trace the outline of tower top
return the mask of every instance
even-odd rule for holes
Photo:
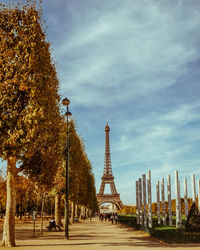
[[[106,120],[105,132],[106,131],[110,131],[110,127],[108,125],[108,120]]]
[[[110,128],[108,124],[108,120],[107,119],[107,123],[105,127],[105,152],[104,167],[104,174],[102,175],[107,176],[112,176],[112,169],[111,162],[110,149],[110,145],[109,138]]]

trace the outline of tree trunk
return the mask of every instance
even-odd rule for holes
[[[89,209],[89,214],[90,220],[91,222],[92,215],[92,211],[93,210]]]
[[[1,206],[1,217],[0,217],[2,220],[3,216],[3,210],[2,212],[3,208],[1,203],[0,202]]]
[[[55,199],[55,221],[57,225],[62,226],[63,226],[61,219],[61,196],[58,194],[56,194]]]
[[[75,202],[75,216],[77,219],[78,215],[78,206]]]
[[[87,211],[85,206],[84,208],[84,215],[86,219],[87,217]]]
[[[15,185],[16,169],[16,158],[14,157],[10,157],[7,162],[7,195],[6,212],[5,221],[4,219],[3,237],[1,245],[4,246],[12,247],[16,245],[15,242],[15,219],[16,199],[16,189]]]
[[[41,224],[40,233],[42,236],[43,232],[43,219],[44,205],[44,194],[42,197],[42,201],[41,214]]]
[[[79,221],[81,218],[81,209],[79,205],[77,205],[77,215]]]
[[[22,198],[21,196],[20,209],[20,221],[22,218],[22,212],[23,214],[22,208],[23,206],[22,205],[23,203]]]
[[[74,202],[71,202],[71,223],[73,223],[74,217]]]

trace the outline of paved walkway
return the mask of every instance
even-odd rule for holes
[[[17,223],[16,228],[16,236],[17,250],[63,250],[76,250],[99,250],[103,249],[110,250],[116,250],[118,249],[123,250],[130,249],[167,250],[173,248],[177,248],[180,250],[186,249],[186,248],[194,250],[200,249],[200,244],[192,244],[188,245],[184,244],[180,245],[170,245],[162,243],[157,240],[151,238],[143,232],[135,231],[131,228],[121,225],[113,225],[108,222],[101,222],[96,218],[91,221],[87,220],[83,222],[74,224],[70,226],[70,239],[68,240],[64,239],[64,232],[44,232],[42,236],[39,235],[39,224],[37,224],[36,230],[36,237],[33,238],[32,234],[32,230],[33,226],[32,222],[26,223]],[[2,236],[2,223],[0,226],[0,239]],[[45,222],[45,226],[49,223]]]

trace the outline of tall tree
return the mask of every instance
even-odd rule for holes
[[[96,196],[96,194],[95,181],[93,173],[90,173],[88,177],[88,184],[87,197],[86,199],[88,208],[93,212],[93,214],[99,210],[98,204]]]
[[[87,156],[82,138],[77,134],[76,129],[74,123],[70,123],[70,151],[69,156],[70,178],[69,182],[70,188],[70,199],[77,204],[85,205],[85,206],[89,207],[89,199],[94,198],[94,202],[95,202],[96,196],[95,183],[91,181],[92,175],[92,167],[90,162]],[[95,191],[95,196],[87,196],[89,195],[91,190]]]
[[[72,202],[78,205],[78,204],[83,205],[93,210],[91,204],[92,203],[97,204],[96,199],[96,195],[95,182],[94,177],[92,173],[92,167],[90,162],[85,152],[84,144],[82,138],[78,134],[76,129],[75,122],[72,120],[69,124],[68,129],[69,127],[69,145],[70,143],[69,152],[69,197]],[[54,186],[53,192],[55,195],[55,213],[56,221],[59,225],[61,222],[60,204],[61,198],[65,193],[65,161],[64,164],[61,164],[58,170],[56,177],[54,181],[55,185]],[[63,126],[64,130],[63,131],[63,143],[62,141],[63,149],[63,153],[66,146],[66,126]],[[65,158],[65,155],[62,156]]]
[[[60,120],[59,107],[58,82],[55,69],[51,61],[49,50],[49,44],[45,39],[45,34],[42,29],[42,23],[40,17],[40,11],[35,7],[34,1],[20,9],[17,7],[9,8],[1,5],[0,10],[0,135],[0,157],[7,161],[7,194],[6,215],[4,223],[4,229],[2,245],[15,246],[15,221],[16,193],[15,182],[18,172],[25,170],[28,174],[34,173],[36,165],[33,163],[37,155],[43,164],[45,160],[49,163],[39,165],[41,169],[37,170],[41,173],[40,178],[51,177],[48,174],[53,168],[51,160],[55,159],[55,154],[49,159],[48,157],[58,144]],[[23,168],[16,167],[16,164],[21,159]],[[50,168],[49,172],[46,168]]]

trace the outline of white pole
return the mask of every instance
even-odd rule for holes
[[[192,183],[192,194],[193,202],[196,202],[196,190],[195,179],[195,175],[193,174],[191,175]]]
[[[136,214],[137,224],[139,224],[139,201],[138,186],[138,181],[136,181]]]
[[[144,174],[142,175],[143,183],[143,205],[144,209],[143,207],[144,211],[144,226],[147,227],[147,213],[146,198],[146,175]]]
[[[185,210],[185,219],[187,219],[188,213],[188,198],[187,183],[187,178],[184,178],[184,196]]]
[[[157,181],[156,189],[157,191],[157,212],[158,224],[161,224],[160,213],[160,194],[159,181]]]
[[[151,171],[148,171],[148,181],[147,179],[148,187],[148,218],[149,220],[148,219],[149,228],[152,228],[152,201],[151,186]]]
[[[166,223],[166,219],[165,206],[165,197],[164,182],[164,178],[162,178],[161,185],[161,189],[162,203],[162,208],[163,220],[163,224],[165,227]]]
[[[181,211],[181,192],[180,185],[180,181],[178,181],[178,185],[179,193],[178,192],[179,196],[179,216],[180,226],[182,224]]]
[[[142,182],[140,177],[139,180],[139,205],[140,209],[139,210],[140,220],[140,224],[143,225],[143,220],[142,205]]]
[[[178,171],[174,171],[175,175],[175,185],[176,201],[176,227],[179,228],[181,227],[180,214],[180,209],[179,194],[179,184],[178,175]]]
[[[168,176],[168,182],[167,186],[168,196],[168,212],[169,222],[169,226],[172,226],[172,209],[171,194],[171,178],[169,174]]]

